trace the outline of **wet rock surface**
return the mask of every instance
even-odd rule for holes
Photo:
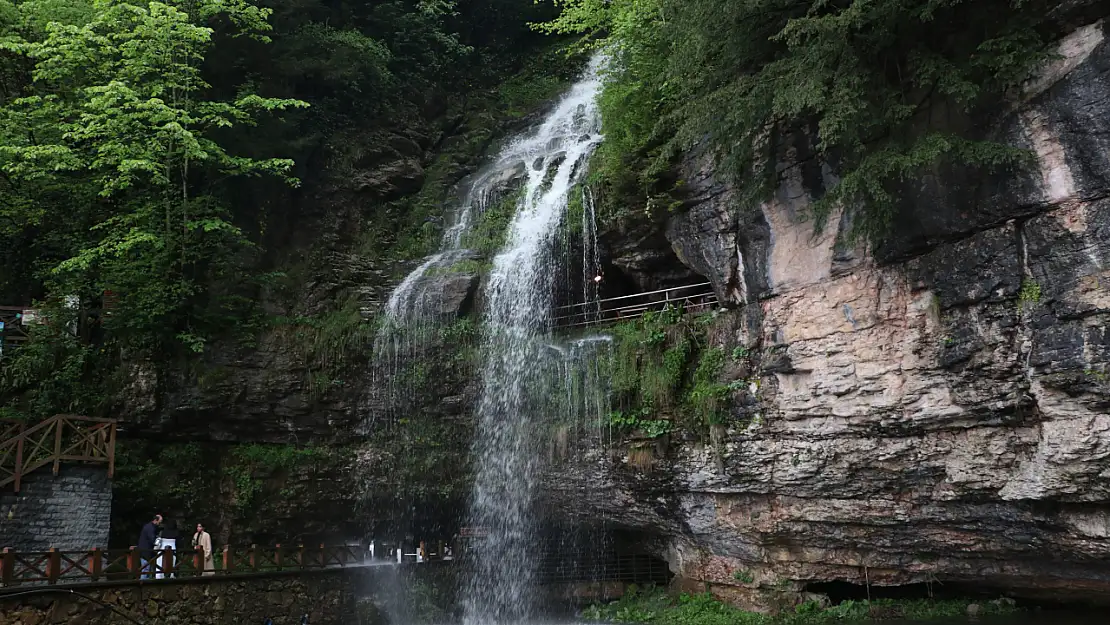
[[[830,581],[892,585],[952,580],[1034,597],[1105,601],[1110,579],[1110,324],[1110,36],[1102,22],[1082,27],[1060,43],[1060,55],[1013,109],[993,121],[995,136],[1036,154],[1036,165],[1026,170],[986,174],[943,169],[904,196],[893,235],[872,252],[846,241],[850,216],[834,215],[825,230],[816,233],[806,211],[823,173],[795,166],[777,194],[758,211],[736,212],[727,186],[712,179],[710,168],[696,159],[687,162],[693,206],[665,231],[682,260],[713,282],[722,299],[740,307],[715,322],[729,329],[715,334],[726,352],[741,346],[756,353],[756,411],[737,405],[732,423],[707,442],[671,440],[670,450],[645,473],[618,455],[558,469],[549,482],[551,499],[618,526],[654,532],[663,539],[657,547],[684,579],[708,582],[723,596],[757,607],[768,607],[761,590],[801,591],[807,583]],[[787,157],[804,157],[804,146],[791,146]]]

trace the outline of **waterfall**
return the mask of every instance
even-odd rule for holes
[[[505,246],[494,260],[493,269],[483,290],[484,318],[482,385],[473,455],[476,476],[470,506],[470,523],[486,532],[474,551],[476,571],[470,577],[464,600],[464,622],[468,625],[491,625],[523,621],[531,614],[533,597],[535,529],[533,502],[543,451],[540,433],[552,416],[551,381],[560,375],[562,358],[550,347],[552,300],[558,270],[554,238],[566,215],[569,193],[584,173],[587,159],[602,139],[596,98],[601,86],[601,57],[592,60],[586,72],[535,131],[517,140],[506,151],[523,156],[531,164]]]
[[[501,201],[519,185],[527,167],[524,159],[528,156],[510,146],[462,185],[461,200],[454,212],[453,221],[442,235],[438,252],[428,257],[404,278],[391,294],[382,311],[382,321],[374,343],[375,376],[373,387],[380,406],[390,418],[413,409],[416,402],[418,385],[412,379],[417,368],[428,355],[427,350],[438,337],[439,332],[455,311],[444,310],[445,290],[451,283],[446,279],[456,264],[477,259],[480,254],[468,248],[475,222],[492,206]],[[372,423],[363,425],[368,432]]]

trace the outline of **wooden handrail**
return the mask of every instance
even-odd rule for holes
[[[367,553],[359,547],[346,545],[310,547],[305,546],[264,548],[252,544],[250,548],[237,550],[229,546],[223,548],[221,567],[205,570],[203,553],[196,549],[175,550],[168,548],[145,552],[133,546],[127,549],[93,549],[78,551],[62,551],[52,548],[46,551],[21,552],[7,547],[0,552],[0,589],[28,584],[81,584],[102,581],[132,580],[138,583],[159,576],[181,578],[199,577],[207,573],[227,577],[295,570],[344,568],[367,563]]]
[[[59,414],[44,420],[30,427],[21,422],[7,421],[0,422],[0,481],[0,488],[12,483],[16,492],[20,491],[23,476],[51,463],[54,475],[59,474],[61,462],[102,463],[108,464],[110,479],[114,474],[115,446],[117,422],[111,419]]]

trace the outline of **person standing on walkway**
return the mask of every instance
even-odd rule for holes
[[[156,514],[151,521],[144,525],[141,530],[137,546],[139,551],[141,562],[142,579],[151,579],[151,571],[155,554],[155,544],[158,532],[158,527],[162,522],[162,515]]]
[[[196,532],[193,538],[193,547],[201,553],[201,558],[203,569],[202,575],[209,576],[215,574],[214,557],[210,535],[205,531],[203,525],[198,523],[196,527]]]

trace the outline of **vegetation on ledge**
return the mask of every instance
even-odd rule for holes
[[[609,364],[613,398],[613,411],[610,415],[610,423],[624,433],[653,438],[679,428],[702,434],[711,427],[729,424],[728,400],[738,393],[748,392],[753,381],[738,378],[726,381],[729,376],[744,372],[743,361],[748,357],[745,350],[736,350],[730,355],[707,340],[715,317],[712,313],[688,315],[679,307],[668,307],[661,311],[648,311],[641,318],[616,324],[609,329],[614,341],[613,357]]]
[[[983,138],[977,130],[981,115],[995,109],[1047,56],[1048,15],[1055,3],[1039,0],[991,0],[973,3],[956,0],[880,0],[869,2],[803,0],[553,0],[563,11],[558,19],[536,26],[544,32],[585,34],[587,46],[602,45],[612,57],[612,68],[601,101],[606,139],[592,165],[605,184],[607,209],[667,203],[675,158],[695,148],[707,148],[738,188],[744,207],[767,198],[786,173],[778,166],[782,148],[794,136],[804,135],[819,159],[831,167],[838,177],[815,207],[818,218],[843,202],[863,208],[856,222],[862,233],[880,237],[892,216],[898,184],[945,162],[994,167],[1017,163],[1025,153]]]
[[[892,600],[884,599],[856,601],[850,600],[828,607],[822,607],[814,601],[798,605],[793,613],[770,615],[745,611],[730,606],[716,599],[710,593],[672,597],[660,591],[649,590],[641,592],[633,589],[620,600],[604,605],[595,605],[586,609],[581,616],[587,620],[624,623],[648,623],[652,625],[823,625],[829,623],[864,621],[874,619],[891,619],[924,620],[966,617],[969,613],[969,606],[976,605],[972,610],[979,615],[995,615],[1012,613],[1017,610],[1010,602],[1001,600],[982,602],[967,600]]]

